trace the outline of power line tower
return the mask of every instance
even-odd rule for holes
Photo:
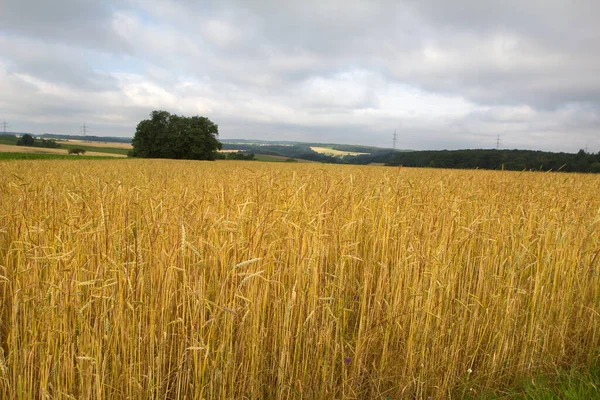
[[[81,127],[81,131],[84,137],[87,136],[88,131],[86,123],[84,122],[83,126]]]
[[[397,134],[395,129],[393,136],[393,150],[396,150],[397,140]]]
[[[497,136],[496,143],[496,149],[500,149],[501,142],[499,133]]]
[[[5,134],[7,133],[7,129],[8,125],[6,121],[7,120],[4,120],[2,126],[3,124],[3,133]]]

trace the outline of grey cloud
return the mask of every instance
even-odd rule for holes
[[[600,54],[596,49],[600,34],[600,3],[592,0],[573,2],[553,0],[506,1],[502,2],[419,0],[394,1],[318,0],[283,2],[272,0],[133,0],[97,2],[89,0],[35,1],[4,0],[0,5],[0,67],[5,66],[0,87],[9,89],[11,104],[1,104],[22,119],[30,106],[69,120],[88,118],[130,136],[140,118],[146,118],[150,108],[167,108],[175,112],[207,114],[217,119],[224,136],[300,139],[390,145],[393,128],[398,127],[407,148],[439,148],[490,147],[500,132],[507,146],[578,150],[579,142],[600,148],[597,129],[600,100]],[[57,87],[41,93],[38,85],[19,78],[25,75]],[[110,63],[125,53],[131,62]]]
[[[54,83],[71,85],[93,91],[114,89],[116,82],[111,76],[95,71],[93,66],[88,59],[92,54],[86,50],[74,53],[72,49],[64,45],[44,44],[32,40],[12,37],[6,38],[0,37],[0,54],[11,54],[7,72],[27,74]]]
[[[425,25],[431,27],[429,41],[441,51],[451,55],[453,59],[449,66],[440,63],[439,67],[426,65],[423,71],[415,70],[408,72],[391,68],[393,77],[414,82],[428,90],[459,94],[483,104],[527,104],[542,108],[555,108],[570,102],[590,102],[600,104],[600,79],[595,72],[600,66],[600,55],[595,49],[600,38],[600,26],[596,23],[600,18],[600,3],[589,0],[578,2],[556,1],[530,1],[482,2],[471,0],[461,0],[454,2],[444,2],[425,0],[412,3]]]
[[[530,104],[535,107],[550,108],[571,102],[599,102],[600,81],[595,72],[600,66],[600,55],[594,49],[600,36],[600,30],[595,22],[600,18],[600,6],[595,2],[535,1],[482,2],[471,0],[444,2],[434,0],[397,2],[389,1],[374,2],[358,1],[294,2],[281,6],[278,2],[268,1],[230,1],[210,2],[209,12],[201,16],[200,26],[216,18],[232,28],[244,30],[230,46],[213,46],[202,55],[211,59],[207,62],[226,78],[244,84],[252,84],[252,79],[265,75],[270,78],[258,80],[258,86],[271,84],[275,86],[343,70],[348,66],[383,71],[393,80],[422,88],[428,91],[463,96],[481,104]],[[182,13],[182,17],[173,16],[178,23],[191,23],[188,10],[198,10],[192,1],[172,1]],[[428,58],[426,50],[436,50],[450,58],[447,62]],[[279,60],[297,60],[295,67]]]
[[[112,30],[111,21],[113,13],[111,1],[79,0],[63,0],[57,1],[35,0],[3,0],[0,4],[0,32],[37,39],[42,42],[51,43],[64,43],[111,52],[127,51],[118,37]]]

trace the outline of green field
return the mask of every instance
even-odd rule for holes
[[[62,141],[58,142],[61,146],[60,148],[68,149],[79,148],[86,150],[86,152],[97,152],[111,154],[127,155],[129,151],[128,149],[115,148],[109,147],[101,147],[91,146],[79,144],[69,144]]]
[[[12,145],[16,145],[17,139],[16,137],[12,136],[6,136],[0,135],[0,144]]]
[[[591,368],[559,370],[551,374],[523,377],[520,383],[514,386],[491,392],[476,393],[472,388],[464,387],[462,396],[464,399],[493,400],[515,399],[522,400],[542,400],[565,399],[579,400],[580,399],[600,399],[600,367],[596,366]]]

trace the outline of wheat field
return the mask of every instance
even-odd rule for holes
[[[462,398],[505,385],[526,374],[567,366],[596,364],[600,353],[600,180],[597,175],[521,172],[445,170],[247,162],[206,162],[151,160],[0,161],[0,399],[355,399]]]

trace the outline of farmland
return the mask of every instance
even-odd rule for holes
[[[0,153],[18,153],[41,154],[45,154],[62,155],[67,156],[69,151],[65,148],[43,148],[35,147],[19,146],[0,144]],[[126,157],[126,154],[119,154],[109,153],[113,149],[108,149],[105,152],[103,148],[101,151],[86,151],[87,156],[116,157]],[[71,157],[77,157],[76,155]]]
[[[67,155],[69,150],[77,148],[85,150],[88,156],[105,157],[126,157],[128,151],[132,148],[131,144],[126,143],[104,142],[98,142],[78,140],[61,140],[56,142],[60,148],[52,148],[41,146],[25,146],[17,145],[18,137],[13,135],[0,135],[0,158],[4,158],[1,153],[22,153],[44,155]]]
[[[210,162],[117,159],[93,161],[33,160],[0,161],[0,386],[0,398],[237,398],[330,399],[460,398],[508,386],[523,377],[571,366],[593,366],[598,360],[600,346],[600,176],[588,174],[447,170],[325,165],[309,163]]]
[[[131,150],[133,147],[131,143],[108,142],[94,141],[84,140],[70,139],[68,140],[59,140],[59,143],[62,144],[73,145],[78,147],[85,146],[98,147],[102,148]]]
[[[342,151],[327,147],[321,147],[311,146],[310,149],[318,153],[333,156],[340,157],[350,155],[350,156],[354,156],[368,154],[368,153],[353,152],[347,151]]]

